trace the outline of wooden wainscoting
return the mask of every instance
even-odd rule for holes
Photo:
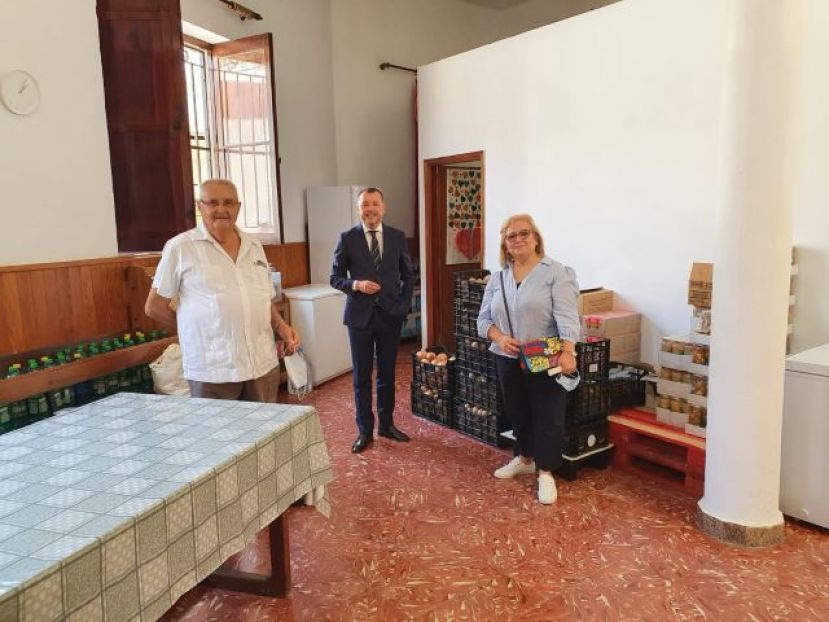
[[[158,252],[96,259],[0,267],[0,364],[18,355],[108,337],[123,331],[148,330],[161,327],[144,316],[143,307],[151,282],[150,276],[159,259]],[[309,283],[309,275],[306,242],[265,246],[269,261],[282,272],[283,287],[292,287]]]
[[[265,245],[264,249],[268,260],[282,275],[282,288],[288,288],[303,285],[310,283],[310,273],[308,253],[308,245],[305,241],[278,245]]]

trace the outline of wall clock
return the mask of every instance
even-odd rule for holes
[[[29,115],[36,111],[40,102],[40,93],[39,86],[35,78],[26,71],[16,70],[5,73],[0,80],[0,100],[7,109],[16,115]]]

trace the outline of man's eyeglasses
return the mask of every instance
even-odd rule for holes
[[[524,229],[518,231],[509,233],[505,235],[505,239],[509,242],[514,242],[517,240],[525,240],[530,237],[533,232],[528,229]]]
[[[239,204],[239,201],[235,199],[224,199],[222,200],[212,199],[208,201],[202,200],[200,198],[199,203],[205,206],[212,208],[216,208],[220,206],[227,207],[233,207]]]

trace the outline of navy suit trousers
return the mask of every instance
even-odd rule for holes
[[[377,372],[377,412],[380,429],[388,428],[393,422],[393,413],[395,401],[395,368],[403,319],[390,316],[379,307],[375,305],[368,325],[364,328],[348,327],[353,367],[353,382],[356,405],[356,422],[361,433],[372,434],[374,427],[374,415],[372,411],[372,393],[371,380],[376,352]]]

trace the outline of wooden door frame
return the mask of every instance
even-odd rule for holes
[[[485,189],[485,152],[481,150],[437,158],[423,159],[424,171],[424,256],[422,260],[425,265],[425,286],[427,306],[427,325],[425,346],[434,342],[438,311],[441,305],[436,266],[433,260],[436,251],[438,235],[445,236],[445,230],[434,231],[438,224],[435,212],[438,204],[437,187],[439,177],[439,169],[447,165],[481,161],[481,186],[484,191],[481,195],[481,256],[484,257],[484,231],[486,194]]]

